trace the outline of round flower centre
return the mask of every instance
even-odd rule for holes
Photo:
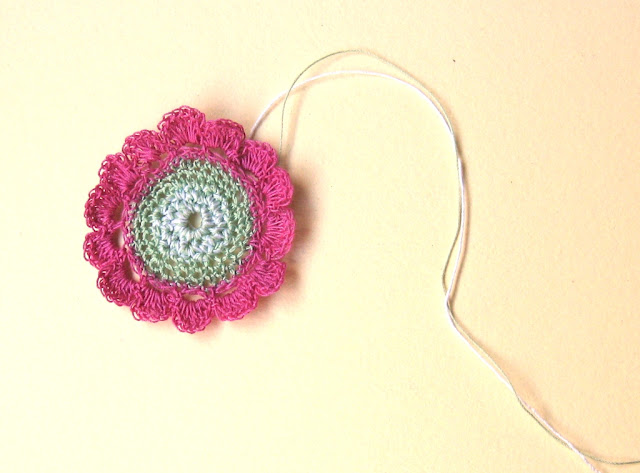
[[[248,195],[242,184],[219,165],[202,160],[184,159],[168,174],[154,184],[134,209],[130,227],[132,237],[132,248],[141,259],[147,272],[162,280],[193,286],[211,286],[236,275],[243,260],[251,249],[249,242],[253,233],[253,222]]]

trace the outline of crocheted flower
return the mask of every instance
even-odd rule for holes
[[[285,265],[280,259],[290,250],[295,226],[290,204],[293,190],[288,173],[278,166],[276,153],[269,144],[246,139],[243,128],[229,119],[207,120],[200,111],[187,107],[181,107],[165,115],[158,126],[159,132],[144,130],[127,137],[121,153],[107,156],[99,171],[100,182],[90,193],[85,208],[86,223],[93,231],[85,236],[84,257],[99,270],[97,285],[108,301],[129,306],[136,319],[154,322],[171,318],[179,330],[191,333],[202,330],[216,317],[221,320],[238,320],[255,308],[259,296],[266,296],[278,290],[284,279]]]

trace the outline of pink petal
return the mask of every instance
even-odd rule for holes
[[[135,281],[131,274],[126,258],[122,264],[118,263],[108,267],[99,271],[97,286],[108,301],[113,302],[119,306],[124,305],[130,306],[136,303],[140,297],[140,283]]]
[[[213,121],[208,121],[204,126],[202,137],[201,144],[209,148],[220,148],[225,152],[227,156],[234,159],[238,159],[241,153],[241,149],[245,139],[245,134],[242,126],[232,121],[224,119],[220,119]]]
[[[261,179],[268,175],[268,174],[277,162],[277,155],[273,147],[267,143],[250,140],[246,140],[244,144],[244,150],[240,165],[252,173],[259,179]]]
[[[241,319],[247,314],[256,308],[257,304],[257,295],[250,278],[245,278],[238,284],[232,292],[217,297],[216,314],[219,319],[225,321],[229,321]]]
[[[280,259],[289,251],[292,243],[295,231],[295,223],[292,210],[288,208],[284,208],[279,210],[270,212],[267,215],[265,227],[262,232],[256,246],[258,250],[267,260],[274,259]]]
[[[206,122],[206,118],[204,114],[198,110],[187,106],[183,106],[166,114],[158,125],[160,132],[169,144],[178,148],[186,144],[191,143],[197,144],[201,143],[201,139],[203,128]]]
[[[116,264],[120,264],[124,261],[125,253],[123,249],[118,247],[117,243],[113,239],[117,236],[107,229],[102,229],[86,235],[84,243],[84,258],[88,261],[95,267],[99,269]]]
[[[99,172],[100,182],[105,188],[109,188],[119,195],[123,195],[127,194],[138,179],[140,179],[140,175],[135,169],[133,161],[122,153],[107,156],[101,165]]]
[[[289,174],[283,169],[275,166],[271,171],[268,176],[267,175],[259,185],[267,203],[267,207],[273,209],[289,205],[292,199],[293,189]]]
[[[118,192],[112,188],[104,184],[98,184],[95,188],[90,191],[88,199],[85,205],[85,211],[84,215],[86,220],[87,226],[95,230],[102,228],[111,229],[117,225],[121,216],[119,215],[123,201]]]
[[[280,261],[263,261],[255,266],[254,270],[251,274],[255,285],[256,293],[261,296],[267,296],[277,291],[281,286],[284,280],[286,265]]]
[[[147,130],[142,130],[126,138],[122,151],[126,155],[132,157],[135,161],[139,161],[145,163],[161,159],[163,153],[169,152],[169,147],[161,134],[155,131]]]
[[[203,299],[195,301],[189,301],[184,299],[181,294],[176,292],[170,295],[169,313],[172,318],[175,325],[180,331],[191,333],[201,331],[211,322],[213,315],[212,301],[208,299]]]
[[[153,322],[163,321],[170,317],[170,313],[167,308],[169,304],[168,299],[168,295],[153,288],[143,285],[141,289],[141,297],[130,307],[135,319],[139,320]]]

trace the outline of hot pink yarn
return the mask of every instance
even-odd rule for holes
[[[130,307],[135,319],[154,322],[171,318],[179,330],[191,333],[202,330],[216,317],[221,320],[235,320],[241,318],[256,307],[259,296],[266,296],[278,290],[284,279],[285,263],[280,261],[291,247],[295,224],[290,206],[293,189],[288,173],[277,165],[277,154],[269,144],[246,139],[242,126],[227,119],[209,120],[198,110],[184,106],[166,114],[158,125],[159,132],[144,130],[127,137],[121,153],[107,156],[99,171],[99,184],[90,192],[85,208],[86,223],[93,231],[85,236],[84,257],[99,271],[97,285],[109,302]],[[253,227],[248,254],[243,258],[236,275],[211,286],[193,286],[163,279],[148,271],[136,250],[131,224],[135,208],[159,180],[170,174],[181,161],[185,159],[206,161],[217,166],[241,184],[249,198]]]

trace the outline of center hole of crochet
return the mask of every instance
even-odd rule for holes
[[[194,212],[189,215],[188,219],[188,223],[189,227],[193,229],[197,229],[201,227],[202,223],[202,215],[198,212]]]

